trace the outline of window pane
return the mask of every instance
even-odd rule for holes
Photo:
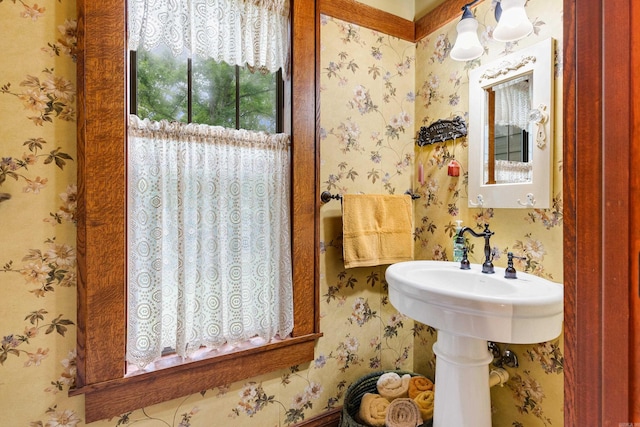
[[[240,122],[239,127],[245,129],[260,130],[272,133],[276,133],[276,108],[277,104],[276,89],[276,74],[263,74],[259,72],[252,73],[243,67],[240,71]]]
[[[204,60],[196,57],[192,59],[193,87],[193,122],[197,123],[222,126],[229,128],[236,128],[236,83],[235,68],[225,63],[218,63],[212,60]]]
[[[187,122],[188,89],[187,78],[187,61],[186,56],[175,58],[168,49],[159,48],[152,51],[137,51],[137,115],[142,118],[147,118],[158,121],[163,119]]]
[[[210,59],[193,58],[190,63],[186,52],[176,59],[166,48],[161,47],[150,51],[138,51],[135,57],[136,75],[135,95],[132,99],[136,105],[132,105],[132,111],[142,118],[147,118],[158,121],[164,119],[172,121],[190,122],[251,130],[258,130],[274,133],[278,131],[278,106],[277,85],[278,74],[251,72],[247,69],[216,62]]]

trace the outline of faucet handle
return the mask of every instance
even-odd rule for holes
[[[513,252],[508,252],[507,254],[508,260],[507,267],[505,270],[505,276],[503,277],[510,279],[515,279],[517,278],[516,273],[515,266],[514,268],[513,260],[514,258],[522,260],[523,260],[527,259],[524,257],[520,257],[514,256]]]
[[[465,270],[469,270],[470,268],[470,262],[468,259],[468,248],[465,246],[463,249],[463,257],[460,263],[460,269]]]

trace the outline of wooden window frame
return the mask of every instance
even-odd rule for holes
[[[292,139],[292,245],[294,296],[294,330],[291,338],[283,341],[155,371],[125,376],[126,310],[126,111],[128,99],[126,31],[126,0],[78,0],[78,63],[77,67],[78,101],[77,149],[78,165],[78,220],[77,229],[78,297],[77,380],[69,395],[85,394],[85,423],[108,418],[133,410],[310,361],[314,358],[315,343],[319,336],[318,293],[318,156],[316,128],[318,90],[316,86],[316,50],[318,18],[315,0],[292,0],[292,69],[286,104],[285,129],[289,128]]]

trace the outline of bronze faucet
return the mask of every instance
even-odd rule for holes
[[[483,231],[479,233],[475,232],[472,228],[464,226],[458,233],[457,239],[463,240],[464,233],[468,232],[475,237],[483,237],[485,241],[484,248],[485,261],[482,265],[482,272],[484,273],[491,274],[495,273],[494,266],[492,262],[493,256],[490,244],[490,237],[495,233],[489,230],[489,225],[485,223],[485,227]],[[468,262],[461,264],[461,269],[469,269]]]

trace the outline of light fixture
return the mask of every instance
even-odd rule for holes
[[[473,14],[470,10],[470,6],[479,0],[475,0],[462,7],[463,13],[462,17],[456,27],[458,35],[455,43],[450,53],[450,57],[454,60],[461,61],[469,61],[478,58],[484,53],[484,49],[480,43],[477,33],[478,23]]]
[[[493,39],[497,41],[506,42],[511,42],[519,40],[529,35],[533,30],[533,25],[529,20],[525,10],[525,6],[526,0],[502,0],[496,5],[495,16],[498,23],[493,32]]]

